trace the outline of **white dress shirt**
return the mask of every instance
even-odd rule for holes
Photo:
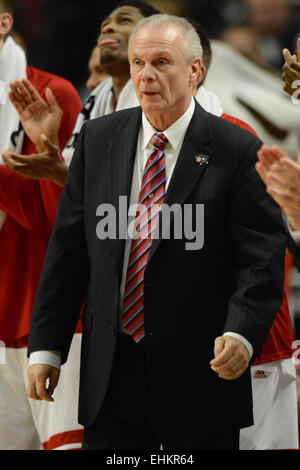
[[[130,206],[133,207],[138,203],[140,189],[142,182],[144,169],[149,156],[153,150],[153,137],[155,133],[161,133],[156,131],[147,119],[144,113],[142,115],[142,123],[138,137],[136,157],[135,160],[132,184],[130,200]],[[169,139],[164,151],[166,164],[166,192],[181,149],[185,135],[195,110],[195,102],[193,98],[189,107],[185,113],[167,129],[162,133]],[[60,367],[60,353],[45,351],[37,351],[30,354],[30,365],[41,363],[52,365],[58,368]],[[123,298],[125,287],[128,262],[130,253],[131,242],[131,238],[128,237],[125,244],[123,268],[120,292],[120,306],[123,306]],[[223,335],[229,335],[241,340],[248,350],[251,358],[253,352],[253,347],[244,337],[236,333],[231,332],[227,332]],[[133,210],[128,217],[128,224],[132,223],[135,218],[135,213]]]

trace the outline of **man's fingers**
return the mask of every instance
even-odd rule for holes
[[[283,50],[283,54],[285,61],[288,65],[292,65],[294,62],[294,60],[290,52],[287,48],[284,48]]]
[[[15,94],[13,92],[9,92],[8,95],[11,102],[15,108],[19,115],[20,114],[24,111],[24,108],[20,102],[15,98]]]
[[[278,161],[280,158],[281,154],[275,151],[274,152],[274,147],[271,147],[263,144],[257,154],[259,160],[264,166],[267,170],[274,163]]]
[[[225,346],[225,342],[223,337],[219,337],[215,339],[214,352],[215,357],[219,356],[223,350]]]
[[[27,391],[28,397],[36,400],[40,400],[39,396],[38,396],[35,384],[30,382],[28,385]]]
[[[51,89],[47,87],[46,92],[46,96],[48,104],[51,110],[56,111],[62,114],[63,114],[63,112],[58,103]]]
[[[27,88],[23,83],[22,81],[17,81],[16,84],[16,86],[20,94],[21,94],[27,105],[31,105],[33,102],[32,97]]]
[[[300,61],[300,36],[297,40],[297,59],[299,63]]]
[[[232,355],[232,352],[230,346],[226,341],[226,337],[217,337],[215,341],[215,350],[214,348],[215,358],[209,363],[214,367],[218,367],[222,365],[227,361],[229,360]]]
[[[33,399],[42,400],[53,402],[54,400],[52,396],[55,388],[58,382],[60,372],[57,368],[41,364],[36,364],[29,367],[28,372],[28,396]]]
[[[289,50],[285,48],[282,52],[283,52],[283,56],[285,60],[285,63],[283,67],[287,66],[291,68],[297,68],[299,65],[298,58],[296,55],[292,55],[290,51]],[[297,43],[297,54],[298,52],[298,41]]]
[[[214,370],[218,375],[221,378],[227,380],[233,380],[237,379],[244,373],[248,366],[249,365],[245,366],[240,366],[236,369],[232,370],[228,370],[224,371],[223,369],[219,369],[215,368]]]
[[[277,180],[279,184],[284,185],[288,187],[290,193],[293,192],[300,192],[300,169],[293,165],[298,165],[294,162],[291,162],[282,160],[280,164],[274,164],[271,168],[269,173],[269,177]]]
[[[53,402],[54,400],[49,393],[47,387],[47,377],[43,376],[39,376],[37,377],[36,386],[37,394],[39,398],[39,399]]]
[[[13,98],[15,102],[18,102],[20,106],[24,109],[26,108],[26,102],[23,97],[19,89],[16,85],[16,82],[14,82],[10,84],[11,92],[13,94]]]
[[[26,90],[26,91],[30,96],[32,101],[43,100],[41,96],[36,89],[28,79],[24,79],[22,80],[23,88],[27,89]]]
[[[49,394],[51,398],[57,385],[59,378],[60,372],[58,369],[54,369],[54,367],[50,374],[48,389],[48,394]]]
[[[240,340],[235,338],[230,335],[222,336],[224,342],[223,346],[223,350],[218,353],[212,361],[210,361],[210,365],[215,368],[225,367],[226,369],[230,369],[238,365],[244,365],[248,363],[250,359],[248,350],[244,344]],[[218,337],[215,342],[220,341]]]

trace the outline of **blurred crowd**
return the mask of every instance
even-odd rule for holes
[[[281,52],[284,46],[291,50],[295,50],[297,37],[300,31],[300,1],[294,0],[151,0],[153,5],[163,11],[190,17],[200,23],[211,38],[221,38],[228,42],[260,64],[264,64],[279,70],[283,64]],[[87,8],[83,0],[15,0],[15,27],[24,40],[28,50],[28,61],[43,69],[46,68],[69,79],[79,87],[83,84],[86,72],[78,63],[78,58],[88,54],[97,38],[99,27],[98,18],[104,17],[117,1],[102,1],[90,0]]]

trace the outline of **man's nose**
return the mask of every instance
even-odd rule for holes
[[[86,83],[87,88],[91,90],[94,90],[98,84],[97,81],[95,74],[91,74],[89,78]]]
[[[101,34],[106,34],[113,33],[117,31],[117,25],[114,21],[110,21],[103,26],[101,30]]]
[[[156,77],[155,72],[153,68],[150,64],[145,64],[142,71],[142,79],[147,81],[151,81],[155,80]]]

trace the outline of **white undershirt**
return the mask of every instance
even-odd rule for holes
[[[166,191],[167,189],[183,143],[184,138],[195,110],[195,102],[192,97],[190,105],[184,114],[167,129],[162,133],[167,137],[168,141],[164,151],[166,164]],[[144,169],[149,156],[153,149],[153,137],[155,133],[161,133],[156,131],[147,119],[144,113],[142,115],[142,124],[139,133],[137,145],[137,149],[134,167],[130,200],[130,206],[138,203],[140,189],[142,181]],[[61,360],[59,352],[41,351],[31,352],[29,365],[38,364],[47,364],[55,367],[60,368]],[[124,259],[121,284],[120,293],[120,306],[122,302],[125,286],[127,269],[131,243],[131,239],[128,237],[125,244]],[[231,332],[227,332],[223,335],[230,335],[240,340],[247,348],[251,358],[253,353],[253,347],[244,337],[236,333]],[[128,224],[136,217],[132,215],[128,217]]]

